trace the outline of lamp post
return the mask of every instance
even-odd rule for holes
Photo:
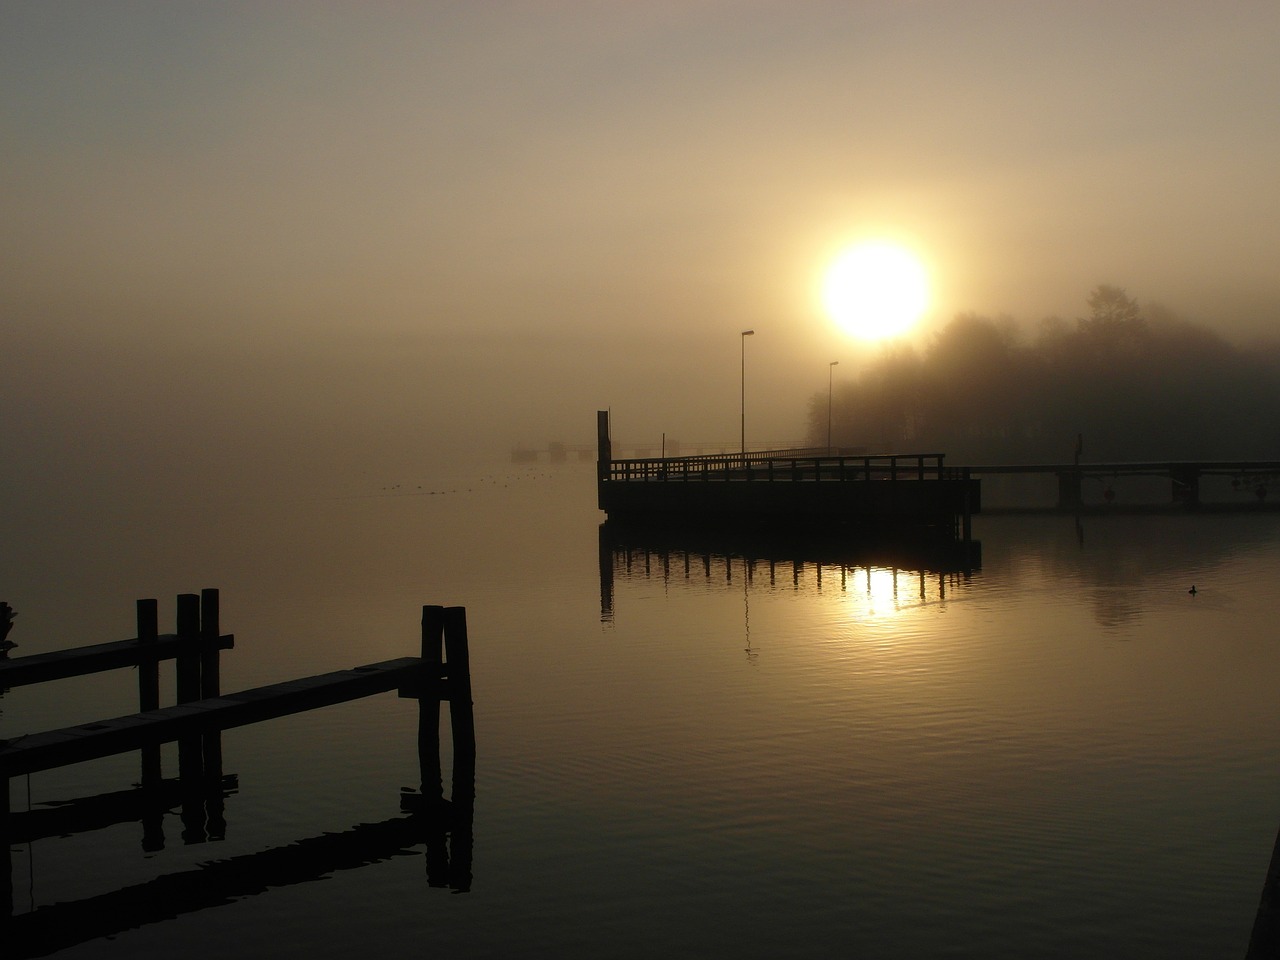
[[[741,355],[740,400],[741,434],[741,447],[742,459],[744,466],[746,462],[745,453],[745,341],[746,337],[754,335],[754,330],[743,330],[740,335]]]
[[[831,361],[829,364],[829,382],[828,405],[828,417],[827,450],[829,456],[832,449],[832,402],[833,374],[834,366],[838,365],[838,361]]]

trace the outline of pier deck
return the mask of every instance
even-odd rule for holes
[[[929,528],[969,537],[969,518],[980,510],[980,487],[965,468],[947,468],[943,454],[848,455],[826,450],[778,450],[674,458],[613,460],[607,411],[598,412],[598,506],[612,519],[744,524],[781,522],[811,526],[854,526],[887,530]]]

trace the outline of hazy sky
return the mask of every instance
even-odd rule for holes
[[[694,0],[629,2],[6,2],[0,9],[2,424],[10,484],[150,470],[242,478],[288,471],[416,470],[446,449],[504,454],[517,443],[591,440],[596,408],[612,406],[618,435],[731,440],[738,431],[740,329],[757,330],[747,344],[749,440],[802,436],[807,395],[825,388],[830,359],[850,376],[870,348],[838,334],[817,303],[821,268],[850,240],[883,236],[913,246],[933,275],[933,306],[917,337],[959,311],[1076,318],[1092,285],[1107,281],[1239,339],[1271,334],[1280,320],[1280,112],[1280,6],[1271,0],[1231,2],[844,2]]]

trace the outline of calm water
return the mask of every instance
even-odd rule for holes
[[[151,506],[130,511],[52,500],[14,519],[0,566],[0,595],[18,608],[17,655],[134,635],[134,599],[160,597],[162,630],[171,629],[175,594],[220,587],[223,628],[237,637],[222,663],[224,691],[416,653],[422,603],[468,607],[478,742],[472,888],[466,894],[428,885],[422,846],[311,881],[231,893],[226,903],[67,948],[63,957],[349,955],[435,948],[477,957],[1243,957],[1280,821],[1279,517],[1271,516],[1133,517],[980,517],[981,565],[968,571],[929,556],[888,561],[830,547],[808,556],[677,541],[601,548],[591,466],[540,466],[332,496]],[[417,785],[414,704],[387,695],[225,734],[225,767],[239,782],[226,804],[226,839],[186,844],[178,815],[166,816],[164,849],[144,852],[138,822],[12,847],[15,914],[72,902],[127,915],[126,888],[399,816],[399,788]],[[136,696],[132,672],[8,691],[0,701],[0,737],[130,712]],[[14,811],[123,788],[137,781],[137,758],[124,756],[12,781]]]

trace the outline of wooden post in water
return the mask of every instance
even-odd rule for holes
[[[206,588],[201,591],[200,620],[201,637],[200,670],[200,699],[220,698],[220,648],[218,642],[220,631],[220,597],[218,589]],[[202,740],[202,772],[206,814],[206,828],[209,836],[215,839],[224,839],[226,828],[222,790],[223,765],[221,729],[213,729],[204,734]]]
[[[176,700],[179,705],[201,699],[200,608],[201,597],[195,594],[181,594],[177,598],[176,632],[183,646],[176,657]],[[179,741],[179,777],[189,788],[197,785],[202,777],[203,757],[203,743],[200,735],[183,737]]]
[[[444,610],[444,637],[446,662],[448,674],[450,713],[454,751],[454,776],[457,780],[459,768],[459,756],[470,766],[470,777],[474,777],[475,736],[465,607],[449,607]]]
[[[201,592],[201,608],[200,699],[212,699],[220,696],[220,651],[218,645],[220,626],[219,590],[207,588]],[[216,730],[204,735],[202,754],[205,778],[211,783],[220,782],[222,777],[221,732]]]
[[[159,682],[159,660],[143,660],[138,665],[139,713],[160,709]],[[156,599],[140,599],[136,602],[137,618],[137,637],[140,645],[154,644],[158,636],[158,607]],[[158,743],[145,746],[141,752],[141,783],[144,788],[159,784],[162,775],[160,747]]]
[[[456,891],[470,891],[472,880],[473,828],[475,789],[475,736],[465,607],[451,607],[444,610],[444,637],[453,745],[453,764],[451,794],[452,808],[450,850],[449,885]]]
[[[418,747],[421,780],[420,789],[424,802],[428,807],[438,803],[443,797],[439,738],[440,732],[440,701],[438,690],[442,659],[442,639],[445,619],[443,606],[423,606],[421,628],[421,657],[423,661],[423,682],[425,695],[418,698],[419,710]]]

